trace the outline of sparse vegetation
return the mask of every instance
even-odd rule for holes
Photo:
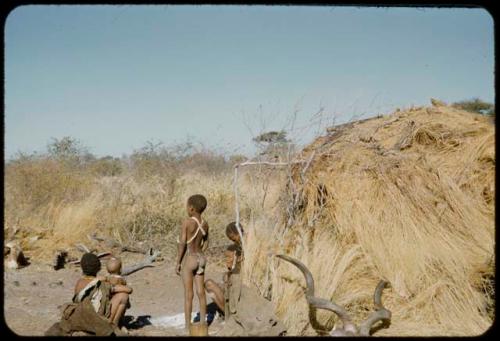
[[[308,311],[303,292],[303,278],[299,271],[268,256],[271,252],[290,255],[305,263],[314,275],[318,296],[333,299],[345,307],[357,322],[363,320],[372,308],[373,287],[381,279],[387,279],[392,285],[384,294],[384,302],[393,314],[391,328],[378,331],[378,335],[476,335],[485,331],[494,319],[494,282],[495,132],[489,118],[464,112],[454,105],[404,110],[332,129],[303,150],[296,158],[311,161],[275,170],[263,167],[241,168],[239,175],[240,218],[246,230],[244,280],[257,287],[262,295],[272,300],[278,315],[289,329],[288,335],[315,335],[308,322]],[[5,165],[5,228],[16,226],[24,230],[23,239],[36,234],[43,237],[27,253],[49,259],[56,248],[71,247],[93,231],[130,243],[142,241],[161,250],[166,257],[173,257],[177,228],[185,215],[185,201],[190,194],[203,193],[208,199],[206,218],[212,227],[212,244],[225,241],[224,226],[235,218],[233,183],[233,165],[247,159],[241,155],[226,156],[188,143],[167,147],[151,141],[125,158],[94,157],[76,140],[65,138],[52,142],[45,154],[19,154]],[[268,132],[254,139],[268,155],[274,155],[274,147],[287,154],[291,144],[284,132]],[[333,315],[320,311],[317,320],[331,328],[337,321]]]
[[[287,139],[287,135],[286,131],[280,130],[282,131],[271,131],[263,133],[252,139],[257,145],[260,152],[260,156],[267,160],[282,161],[288,159],[289,154],[295,152],[293,144],[291,140]]]
[[[162,249],[168,254],[174,242],[173,233],[185,214],[185,201],[189,195],[200,192],[208,196],[210,208],[207,213],[215,231],[232,219],[233,209],[231,204],[232,192],[231,176],[233,160],[227,160],[221,155],[207,149],[197,149],[188,144],[177,145],[167,148],[159,144],[148,143],[128,157],[116,158],[111,156],[96,158],[77,140],[70,137],[55,139],[48,145],[46,153],[28,155],[20,153],[5,164],[5,228],[16,226],[28,230],[30,234],[43,235],[34,254],[49,258],[54,248],[70,247],[84,238],[87,232],[96,231],[124,240],[132,241],[147,241]]]
[[[495,117],[495,109],[494,104],[483,101],[478,98],[473,98],[473,99],[456,102],[452,104],[453,107],[468,111],[470,112],[482,114]]]
[[[269,257],[270,252],[289,255],[305,263],[315,277],[316,293],[345,307],[356,323],[364,320],[373,306],[373,288],[382,278],[391,282],[391,289],[384,293],[385,306],[392,311],[393,319],[390,328],[377,331],[380,336],[480,335],[490,327],[494,319],[492,312],[494,279],[495,214],[495,130],[488,117],[471,114],[445,105],[431,108],[413,108],[339,127],[316,140],[302,151],[300,158],[307,161],[312,154],[313,158],[308,168],[302,164],[294,165],[286,185],[291,195],[283,194],[281,203],[274,214],[255,223],[249,230],[245,273],[274,304],[278,316],[288,328],[289,335],[316,335],[308,320],[308,309],[303,289],[305,284],[301,273],[294,267]],[[334,314],[322,311],[318,313],[318,322],[331,328],[339,321]]]

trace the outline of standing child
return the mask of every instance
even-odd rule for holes
[[[191,318],[193,295],[193,278],[200,307],[200,319],[202,324],[206,324],[206,297],[204,283],[204,274],[206,263],[206,259],[202,247],[207,245],[209,225],[202,219],[201,215],[204,211],[207,205],[207,199],[202,195],[198,194],[190,197],[187,202],[187,212],[189,217],[182,224],[180,236],[178,240],[178,252],[176,268],[176,274],[181,275],[184,287],[185,295],[184,299],[185,319],[185,327],[188,332],[191,322]],[[181,265],[184,259],[184,263],[181,267]]]

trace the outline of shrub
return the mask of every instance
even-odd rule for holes
[[[452,106],[456,108],[471,112],[476,113],[492,116],[495,116],[495,109],[493,104],[483,101],[478,98],[471,99],[453,103]]]

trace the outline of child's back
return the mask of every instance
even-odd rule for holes
[[[183,283],[185,291],[185,327],[188,331],[191,323],[191,317],[193,294],[193,282],[196,287],[196,291],[199,301],[201,322],[204,323],[206,314],[206,300],[204,284],[204,273],[207,261],[203,251],[207,244],[209,227],[207,223],[202,219],[201,215],[207,206],[207,202],[205,197],[201,195],[194,195],[189,198],[187,204],[187,211],[189,218],[185,219],[182,225],[181,234],[178,240],[178,254],[176,268],[176,273],[182,276]],[[183,265],[181,266],[184,256],[186,256]]]
[[[205,237],[208,236],[208,232],[209,226],[203,219],[199,220],[193,216],[184,221],[187,227],[187,231],[186,236],[189,239],[186,241],[187,247],[186,255],[195,257],[197,262],[196,272],[197,276],[203,274],[206,266],[206,258],[203,252],[203,248],[205,243]]]

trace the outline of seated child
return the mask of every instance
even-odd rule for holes
[[[74,289],[74,295],[71,303],[65,305],[60,322],[56,323],[48,329],[45,335],[60,336],[69,335],[73,332],[78,331],[88,332],[98,336],[121,335],[125,335],[110,319],[110,313],[116,304],[116,300],[111,299],[112,293],[120,293],[126,291],[126,287],[119,285],[113,286],[106,282],[103,277],[97,275],[101,267],[100,259],[94,254],[90,253],[85,253],[82,257],[80,263],[82,269],[83,275],[77,282]]]
[[[188,332],[191,322],[191,318],[193,294],[193,278],[195,283],[200,309],[201,321],[205,321],[206,315],[206,297],[204,283],[204,272],[206,265],[206,258],[202,250],[207,246],[209,226],[201,217],[207,205],[207,199],[202,195],[197,194],[188,198],[187,205],[187,212],[189,217],[182,224],[180,237],[178,240],[178,251],[176,269],[176,274],[182,275],[185,295],[184,301],[185,319],[185,327]],[[184,258],[183,266],[181,265]]]
[[[129,296],[132,292],[132,288],[126,285],[118,284],[114,284],[108,283],[111,285],[110,296],[110,311],[107,317],[114,325],[119,326],[121,319],[125,314],[125,310],[127,310],[128,300],[129,302]],[[86,275],[77,282],[75,289],[75,293],[83,289],[90,281],[94,279],[99,280],[103,282],[107,282],[105,277],[101,276],[97,277],[94,277]],[[100,268],[100,262],[98,258],[99,264],[99,270]],[[83,269],[83,262],[82,267]]]
[[[224,289],[231,277],[234,277],[240,273],[241,265],[243,258],[240,236],[236,227],[236,222],[232,222],[226,226],[226,236],[234,243],[228,247],[225,252],[227,272],[223,276],[223,284],[217,283],[209,278],[205,283],[205,286],[208,293],[213,299],[216,304],[221,311],[225,312],[225,294]],[[243,228],[240,223],[240,229],[242,233],[244,233]]]
[[[123,276],[121,276],[121,274],[122,264],[120,259],[115,257],[111,257],[108,261],[106,265],[107,270],[109,274],[110,275],[106,276],[106,280],[113,285],[127,285],[127,283]]]
[[[132,292],[132,288],[128,286],[125,278],[121,276],[122,264],[120,258],[113,257],[108,260],[106,267],[109,275],[105,277],[105,281],[106,281],[116,288],[118,287],[123,289],[120,291],[113,291],[111,301],[116,304],[112,305],[110,316],[110,320],[118,326],[121,318],[124,314],[126,309],[128,309],[131,307],[130,303],[129,296]]]

